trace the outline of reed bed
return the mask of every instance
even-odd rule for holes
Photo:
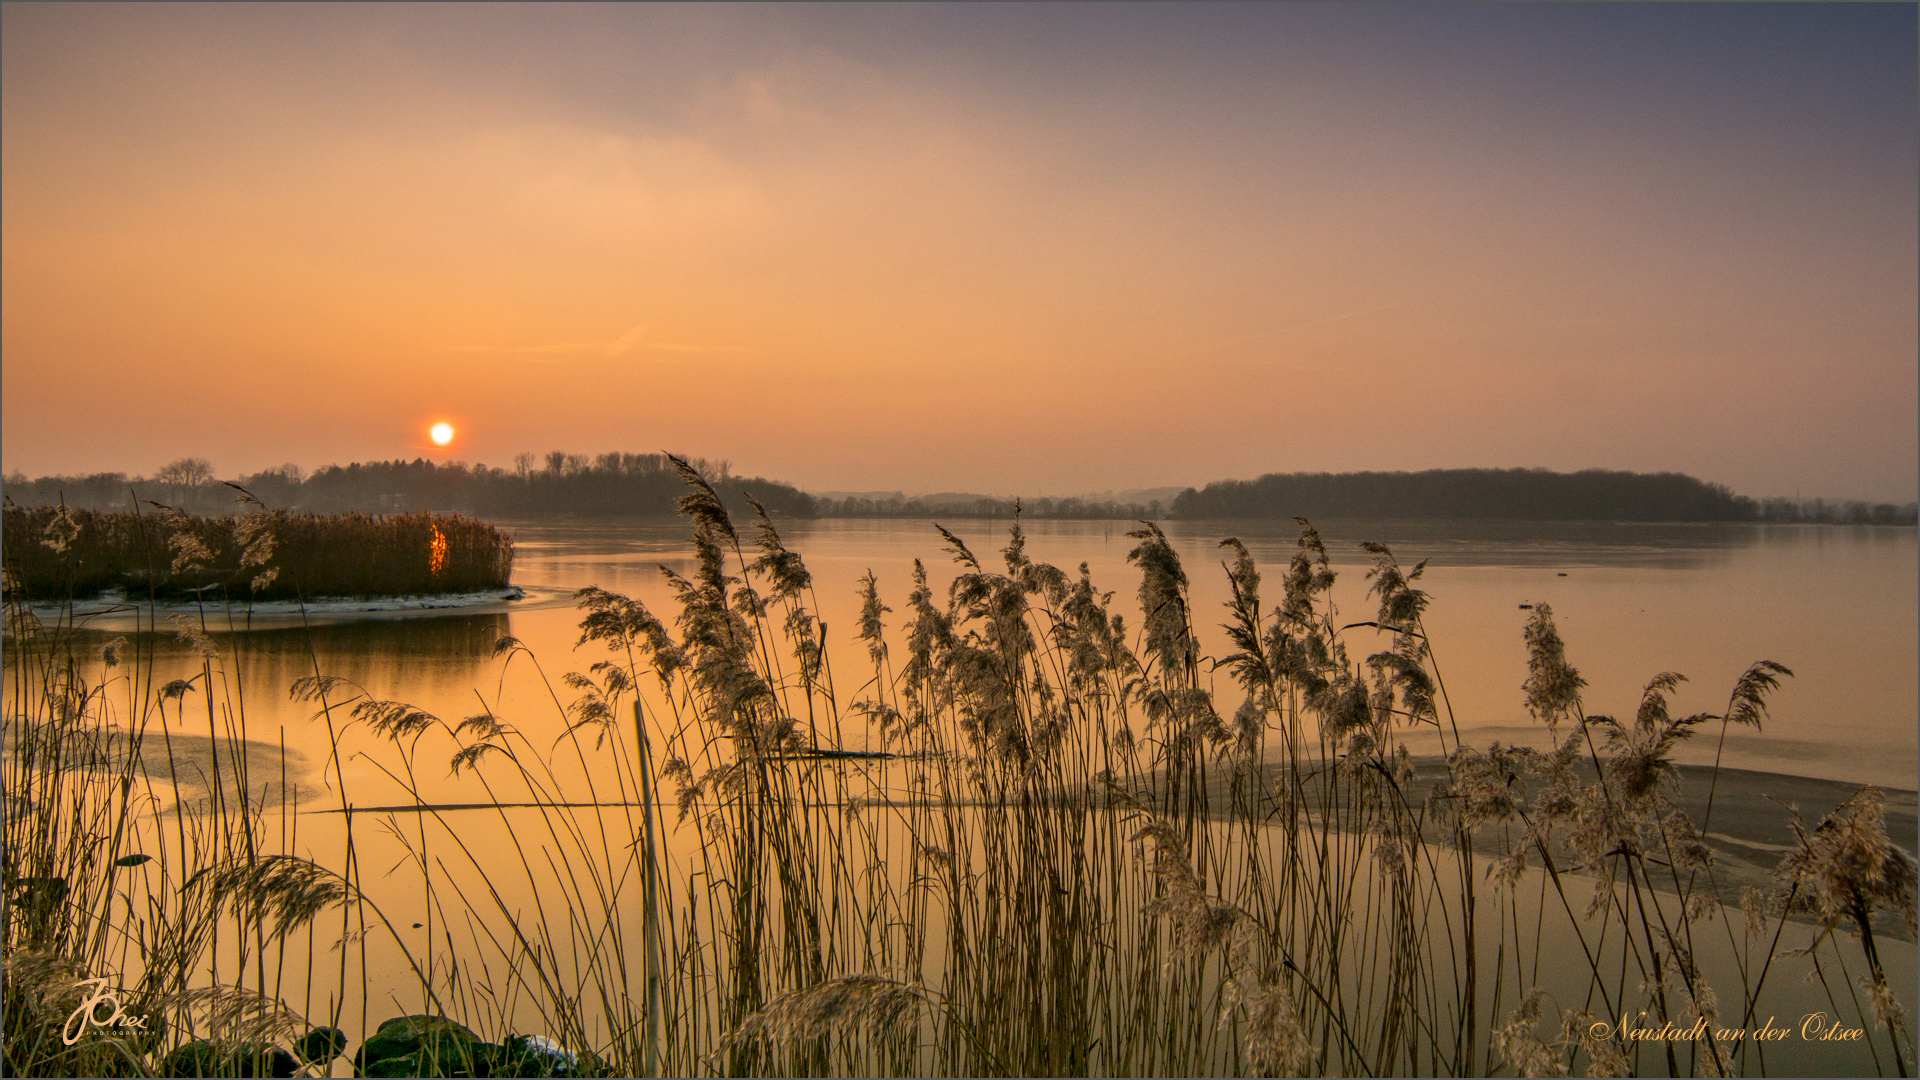
[[[87,599],[116,588],[134,602],[191,598],[233,602],[460,593],[507,586],[512,566],[512,541],[490,524],[464,516],[422,513],[375,515],[356,512],[324,515],[269,511],[255,503],[249,512],[229,517],[197,518],[163,508],[152,512],[97,512],[63,507],[5,508],[2,516],[9,587],[31,602]]]
[[[201,670],[190,678],[155,685],[150,634],[111,640],[102,651],[84,651],[70,621],[44,623],[12,597],[6,603],[4,789],[4,881],[0,893],[5,965],[4,1014],[0,1043],[8,1076],[276,1075],[273,1068],[323,1063],[337,1052],[343,985],[315,981],[313,921],[355,893],[342,874],[288,854],[294,823],[284,767],[274,773],[272,748],[247,740],[242,696],[199,622],[181,617],[177,632],[195,648]],[[304,1017],[324,1013],[317,1028]],[[279,836],[268,825],[277,810]]]
[[[1230,656],[1203,655],[1175,549],[1151,523],[1135,532],[1137,626],[1091,578],[1029,559],[1017,520],[995,569],[947,533],[958,576],[941,596],[922,567],[896,613],[868,575],[857,638],[866,655],[835,669],[810,575],[764,514],[744,538],[705,479],[681,462],[698,569],[688,578],[663,568],[679,608],[665,620],[628,596],[582,589],[581,643],[593,662],[555,679],[512,637],[497,643],[500,664],[525,666],[553,692],[551,717],[504,716],[482,693],[474,715],[446,720],[318,671],[292,687],[333,739],[332,786],[351,805],[340,761],[361,742],[422,805],[389,833],[405,848],[437,947],[417,958],[358,889],[352,841],[318,906],[405,954],[427,1014],[366,1031],[354,1064],[369,1075],[477,1075],[473,1045],[559,1048],[516,1060],[551,1075],[1760,1074],[1768,1069],[1766,1044],[1714,1034],[1758,1027],[1785,980],[1818,979],[1834,1023],[1858,1030],[1863,1066],[1905,1075],[1914,1061],[1905,1018],[1912,994],[1881,961],[1887,935],[1914,937],[1915,859],[1887,840],[1877,793],[1866,788],[1819,823],[1797,825],[1772,887],[1725,904],[1711,848],[1712,797],[1697,822],[1679,808],[1672,752],[1682,740],[1760,724],[1786,667],[1761,660],[1736,683],[1721,714],[1669,715],[1677,674],[1654,675],[1631,716],[1591,716],[1549,609],[1537,607],[1525,628],[1527,706],[1553,739],[1550,751],[1463,743],[1426,633],[1421,571],[1372,544],[1365,618],[1340,614],[1331,556],[1306,523],[1273,600],[1245,547],[1223,541]],[[66,937],[53,936],[10,880],[7,955],[62,956],[136,917],[72,895]],[[497,815],[499,844],[420,796],[451,767]],[[100,714],[92,692],[23,706],[49,718]],[[111,845],[32,877],[99,878]],[[31,839],[45,815],[22,809],[22,838],[50,852],[87,848]],[[270,903],[229,911],[271,939]],[[243,865],[210,839],[192,854],[204,865]],[[151,1068],[180,1036],[119,1057]],[[119,806],[108,782],[73,804]],[[1635,1038],[1654,1028],[1707,1032],[1688,1040]],[[1414,743],[1442,751],[1421,778]]]
[[[548,795],[529,817],[500,812],[519,867],[467,849],[457,823],[428,809],[414,833],[416,865],[443,925],[486,926],[442,974],[445,997],[529,1008],[554,1035],[619,1074],[1016,1075],[1764,1073],[1767,1047],[1710,1033],[1752,1027],[1788,967],[1823,980],[1834,1017],[1862,1030],[1874,1066],[1904,1074],[1912,1061],[1902,992],[1887,979],[1875,943],[1914,930],[1914,858],[1889,842],[1870,788],[1798,836],[1771,889],[1727,906],[1701,821],[1679,810],[1671,751],[1686,738],[1760,724],[1785,667],[1761,660],[1736,683],[1723,714],[1671,717],[1666,707],[1680,676],[1657,674],[1628,719],[1586,714],[1581,679],[1543,606],[1525,627],[1528,708],[1554,738],[1550,752],[1462,743],[1424,628],[1420,571],[1371,544],[1367,619],[1340,616],[1330,555],[1306,525],[1273,604],[1245,547],[1224,541],[1231,656],[1202,656],[1175,551],[1152,524],[1136,532],[1138,627],[1088,577],[1029,560],[1017,522],[995,570],[947,533],[958,575],[942,598],[920,569],[890,637],[877,582],[866,580],[855,674],[830,662],[809,573],[765,517],[743,538],[705,480],[685,469],[698,572],[667,576],[680,608],[668,622],[626,596],[584,589],[581,645],[603,649],[539,733],[487,711],[454,723],[417,713],[384,731],[424,760],[437,742],[486,792],[562,790],[561,757],[612,766],[586,811]],[[316,679],[300,689],[318,702],[393,716],[404,709]],[[525,878],[553,906],[527,913],[502,900],[506,880]],[[1411,742],[1442,747],[1441,775],[1416,783]],[[1632,1032],[1698,1025],[1704,1039],[1649,1041]],[[691,835],[684,860],[664,853],[674,831]],[[506,638],[505,662],[538,662]]]

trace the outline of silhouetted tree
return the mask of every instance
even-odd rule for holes
[[[1462,469],[1415,472],[1301,473],[1269,474],[1252,481],[1220,481],[1178,495],[1170,511],[1174,518],[1356,518],[1669,521],[1750,521],[1761,519],[1760,505],[1720,485],[1673,472],[1649,474],[1600,470],[1557,473],[1542,469]]]

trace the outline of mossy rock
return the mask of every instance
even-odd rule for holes
[[[335,1027],[316,1027],[294,1045],[292,1051],[295,1056],[315,1065],[324,1065],[340,1055],[346,1047],[348,1040],[344,1032]]]
[[[292,1077],[300,1064],[284,1050],[264,1043],[234,1043],[200,1039],[182,1045],[169,1052],[161,1062],[160,1073],[168,1077]]]
[[[491,1075],[493,1046],[479,1039],[471,1030],[456,1022],[432,1015],[410,1015],[386,1020],[361,1046],[354,1059],[355,1074],[368,1077],[479,1077]]]
[[[338,1028],[317,1027],[295,1043],[293,1053],[266,1043],[241,1043],[199,1039],[177,1047],[163,1058],[160,1069],[162,1075],[170,1077],[292,1077],[305,1064],[323,1065],[338,1055],[348,1040]]]

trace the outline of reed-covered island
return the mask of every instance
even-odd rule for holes
[[[946,532],[957,575],[942,595],[922,567],[896,609],[866,580],[856,658],[830,656],[810,573],[764,514],[744,536],[706,479],[682,465],[696,558],[689,576],[666,570],[679,610],[664,614],[600,588],[579,593],[584,668],[555,678],[551,715],[438,717],[318,670],[291,687],[332,740],[325,810],[354,806],[348,758],[372,760],[408,786],[452,768],[510,842],[476,847],[453,811],[423,800],[387,831],[409,854],[397,868],[362,864],[372,812],[349,813],[337,858],[284,852],[246,765],[245,703],[201,623],[176,620],[202,674],[154,687],[138,644],[106,644],[8,603],[4,1059],[11,1075],[456,1075],[1713,1075],[1803,1070],[1810,1059],[1758,1032],[1788,1022],[1838,1070],[1910,1073],[1915,859],[1887,838],[1881,793],[1865,788],[1818,820],[1794,820],[1765,887],[1734,888],[1714,847],[1731,803],[1716,769],[1685,794],[1671,754],[1681,742],[1761,729],[1787,665],[1756,661],[1714,714],[1669,715],[1678,674],[1652,673],[1641,698],[1589,712],[1575,655],[1542,605],[1514,629],[1531,673],[1522,692],[1549,750],[1465,744],[1426,627],[1422,569],[1373,544],[1363,593],[1337,581],[1326,546],[1307,524],[1286,567],[1261,568],[1234,538],[1220,542],[1232,598],[1224,613],[1191,610],[1186,569],[1152,523],[1133,532],[1131,604],[1079,573],[1030,560],[1017,521],[995,566]],[[424,1007],[400,1015],[358,984],[370,953],[402,956]],[[416,877],[428,924],[408,932],[371,894],[393,875]],[[179,748],[210,737],[212,776],[184,786]],[[1203,655],[1195,623],[1224,619],[1232,653]],[[75,518],[53,557],[75,560],[96,520]],[[516,639],[500,639],[496,662],[545,669]]]
[[[9,590],[28,602],[86,599],[114,589],[133,602],[195,599],[225,604],[344,597],[415,596],[507,588],[512,568],[512,540],[489,523],[455,514],[318,514],[268,510],[248,495],[252,509],[240,515],[196,517],[166,507],[153,512],[7,506],[0,514]]]

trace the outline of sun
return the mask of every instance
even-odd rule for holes
[[[451,424],[444,422],[439,422],[432,425],[429,432],[432,442],[438,446],[447,446],[454,439],[455,431]]]

